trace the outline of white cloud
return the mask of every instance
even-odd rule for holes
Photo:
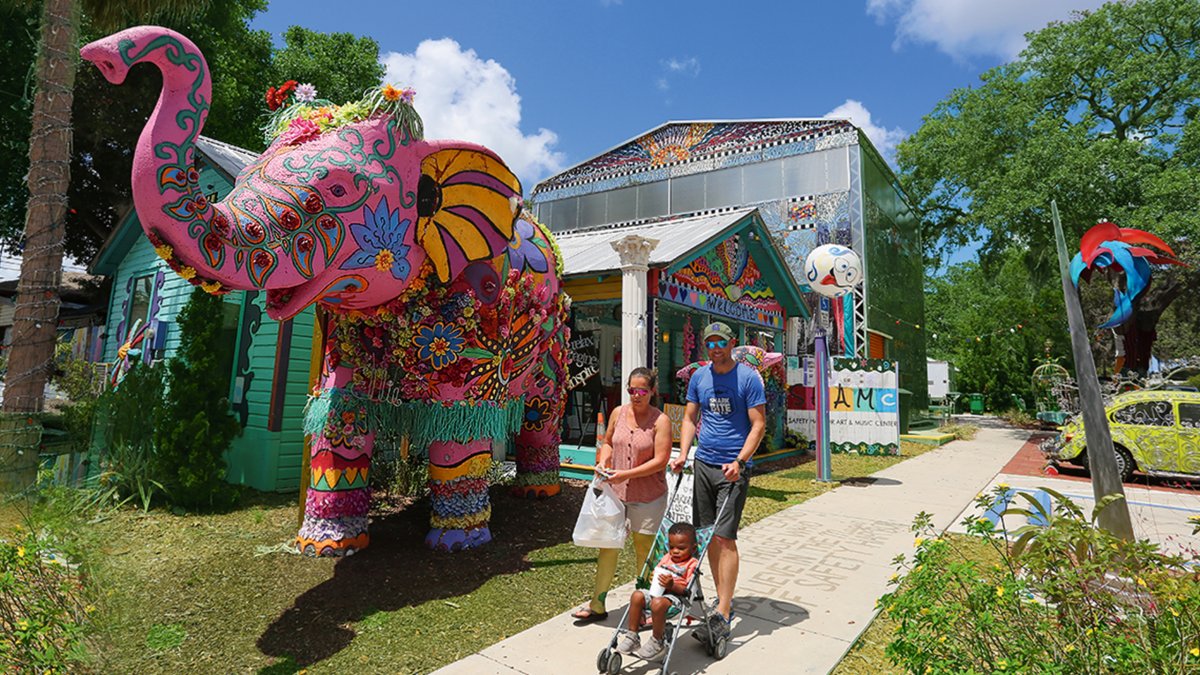
[[[848,119],[865,133],[882,156],[891,163],[893,159],[896,146],[908,135],[900,126],[888,129],[875,123],[872,119],[872,114],[861,102],[853,99],[847,99],[844,103],[825,114],[823,118]]]
[[[1006,60],[1014,58],[1026,45],[1024,33],[1042,28],[1052,21],[1069,20],[1073,11],[1094,9],[1103,4],[1103,0],[867,0],[865,11],[881,23],[895,20],[896,26],[895,48],[907,42],[934,44],[941,51],[959,60],[975,57],[1000,57]]]
[[[521,131],[521,99],[517,92],[515,79],[502,65],[491,59],[483,60],[471,49],[464,49],[451,38],[422,41],[413,53],[390,52],[380,58],[386,70],[385,81],[414,88],[416,92],[415,105],[424,123],[426,137],[430,139],[458,139],[480,144],[496,152],[517,174],[528,192],[538,180],[563,169],[566,156],[554,149],[559,137],[551,130],[542,128],[532,135]]]
[[[661,74],[656,80],[656,86],[661,91],[668,91],[671,87],[672,80],[676,78],[689,77],[693,79],[698,77],[701,69],[699,59],[695,57],[680,58],[672,57],[661,61]]]
[[[690,57],[685,59],[672,58],[664,61],[664,65],[669,71],[690,74],[694,77],[698,75],[700,70],[700,63],[698,59],[694,57]]]

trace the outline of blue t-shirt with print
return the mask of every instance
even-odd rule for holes
[[[766,399],[762,379],[754,369],[746,364],[738,363],[733,369],[724,374],[716,373],[711,364],[697,370],[689,382],[686,401],[700,405],[700,428],[696,458],[706,463],[716,465],[734,462],[743,446],[751,428],[748,410],[759,405],[765,405]]]

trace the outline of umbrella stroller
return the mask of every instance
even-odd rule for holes
[[[673,607],[668,612],[664,636],[666,650],[659,673],[668,673],[669,663],[683,626],[708,625],[711,613],[705,603],[700,583],[703,569],[699,565],[691,578],[682,597],[682,611]],[[657,562],[668,550],[668,531],[675,522],[670,518],[683,476],[682,472],[677,476],[667,511],[656,534],[655,541],[647,558],[643,563],[636,585],[638,589],[647,590]],[[616,648],[622,634],[627,631],[628,614],[631,608],[627,605],[619,624],[607,646],[598,653],[596,664],[598,672],[616,675],[622,668],[622,654]],[[727,637],[715,635],[713,631],[705,631],[701,641],[707,654],[719,661],[727,654]],[[713,525],[696,530],[697,558],[702,561],[728,498],[720,505]]]

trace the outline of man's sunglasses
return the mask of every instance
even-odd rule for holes
[[[627,393],[632,396],[646,396],[650,394],[650,390],[645,388],[629,387],[627,389]]]
[[[713,349],[718,348],[723,349],[727,347],[730,341],[726,339],[719,339],[717,340],[710,340],[706,341],[706,347],[709,349]]]

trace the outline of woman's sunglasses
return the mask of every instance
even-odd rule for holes
[[[706,347],[709,349],[714,349],[718,348],[723,349],[727,347],[730,341],[726,339],[719,339],[717,340],[710,340],[706,341]]]
[[[650,390],[645,388],[631,387],[627,387],[627,393],[632,396],[646,396],[650,394]]]

